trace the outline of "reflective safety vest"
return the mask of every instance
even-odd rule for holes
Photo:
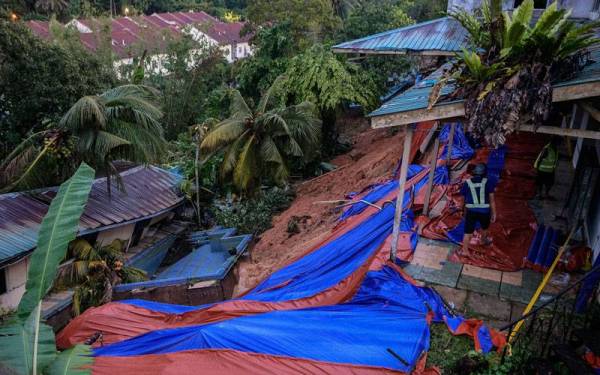
[[[555,170],[558,159],[558,153],[556,149],[548,144],[544,148],[540,153],[534,164],[535,168],[540,171],[550,173]],[[542,157],[545,153],[545,155],[542,159]]]
[[[475,184],[470,178],[466,181],[468,186],[470,190],[472,201],[474,203],[468,203],[464,205],[468,208],[489,208],[490,206],[489,202],[486,202],[486,188],[487,178],[482,178],[481,182]]]

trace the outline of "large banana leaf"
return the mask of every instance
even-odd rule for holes
[[[86,345],[78,345],[61,353],[45,372],[48,375],[84,375],[91,374],[91,369],[88,367],[92,360],[91,353],[91,347]]]
[[[68,180],[62,184],[47,213],[42,222],[38,236],[37,247],[33,253],[30,260],[25,293],[18,307],[17,314],[20,319],[26,319],[50,289],[55,278],[60,261],[64,258],[69,242],[75,239],[78,228],[78,224],[90,191],[94,176],[94,170],[83,162],[74,175]]]
[[[25,321],[17,321],[11,324],[0,327],[0,361],[4,369],[19,374],[28,375],[33,373],[33,352],[35,344],[36,330],[40,330],[37,334],[37,373],[41,373],[41,370],[49,364],[55,358],[56,350],[54,334],[52,328],[45,324],[39,324],[39,310],[36,308]]]

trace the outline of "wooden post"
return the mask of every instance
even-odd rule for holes
[[[447,148],[446,146],[447,152],[446,158],[447,164],[448,167],[450,164],[451,156],[452,152],[455,129],[456,123],[452,122],[450,126],[450,131],[448,139]]]
[[[403,208],[406,179],[412,143],[413,131],[414,133],[413,125],[409,125],[405,127],[405,134],[402,159],[399,177],[399,184],[398,195],[396,200],[396,204],[393,225],[392,240],[390,256],[390,261],[395,262],[397,250],[397,244]]]
[[[437,158],[439,151],[439,133],[434,134],[435,139],[434,142],[433,156],[431,160],[430,169],[428,179],[427,187],[424,204],[423,213],[427,217],[429,213],[431,195],[433,187],[433,183],[435,172],[437,165]]]

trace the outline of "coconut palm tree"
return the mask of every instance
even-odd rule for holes
[[[291,162],[295,159],[305,163],[312,157],[320,142],[320,121],[316,115],[315,106],[309,102],[288,106],[284,105],[277,94],[283,78],[280,77],[262,97],[254,109],[237,90],[233,90],[229,118],[217,124],[204,138],[201,144],[201,152],[211,153],[224,148],[224,157],[221,167],[221,173],[224,178],[232,176],[234,185],[242,192],[250,192],[266,179],[280,185],[287,181]]]
[[[159,122],[163,114],[154,103],[157,95],[156,90],[140,85],[124,85],[109,90],[101,94],[82,97],[66,113],[57,124],[44,131],[32,135],[18,146],[0,165],[0,173],[3,177],[4,190],[11,190],[17,188],[29,188],[47,185],[50,179],[48,166],[59,164],[62,170],[69,170],[68,166],[77,165],[79,161],[84,161],[105,175],[119,177],[114,164],[114,160],[126,160],[141,163],[157,162],[165,152],[166,143],[163,137],[163,129]]]
[[[59,270],[57,278],[59,287],[74,287],[73,306],[74,313],[78,315],[89,307],[103,304],[112,301],[113,286],[120,283],[128,283],[146,280],[146,273],[142,270],[124,265],[123,250],[126,244],[118,239],[107,245],[102,244],[90,245],[85,239],[76,239],[69,244],[69,251],[67,256],[74,259]]]

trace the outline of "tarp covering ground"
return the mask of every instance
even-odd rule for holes
[[[535,234],[536,226],[536,219],[527,201],[535,196],[535,171],[533,167],[534,160],[542,148],[546,139],[538,135],[529,133],[521,133],[510,136],[505,146],[495,149],[479,148],[474,153],[469,165],[484,162],[488,167],[488,179],[496,185],[495,194],[497,213],[497,221],[490,226],[489,233],[493,241],[491,245],[481,245],[476,234],[466,253],[453,253],[450,260],[505,271],[515,271],[521,268]],[[424,219],[422,235],[432,239],[449,240],[461,245],[464,230],[463,211],[463,198],[460,192],[464,180],[470,176],[468,168],[455,182],[448,186],[445,205],[440,215],[432,219]]]
[[[474,339],[476,348],[485,352],[504,345],[504,338],[486,327],[481,321],[465,319],[451,314],[433,290],[418,286],[395,265],[388,262],[392,226],[397,190],[391,181],[365,194],[381,204],[380,209],[366,205],[346,217],[325,240],[306,251],[305,255],[275,272],[241,298],[204,306],[180,306],[137,300],[114,302],[87,311],[72,321],[57,337],[58,346],[65,348],[86,340],[97,332],[102,332],[105,346],[95,349],[94,373],[184,373],[201,370],[205,373],[302,373],[310,372],[347,373],[422,372],[425,355],[429,347],[429,323],[445,321],[452,333],[471,335]],[[413,166],[406,185],[404,213],[402,217],[399,259],[409,260],[416,245],[415,227],[411,210],[426,188],[429,168]],[[437,192],[432,199],[439,199],[448,182],[446,168],[437,168],[434,176]],[[423,133],[432,124],[420,124]]]

